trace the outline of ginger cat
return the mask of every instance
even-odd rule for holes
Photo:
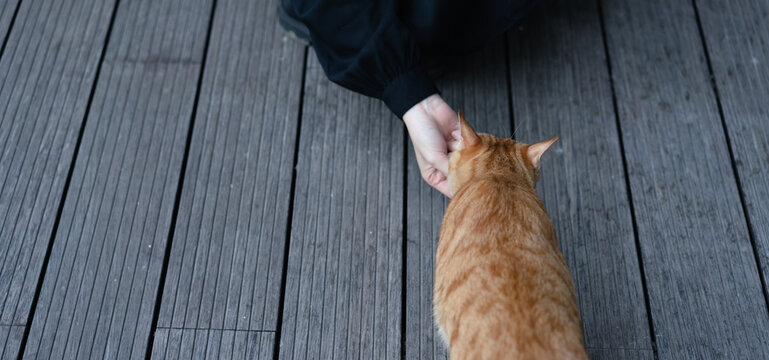
[[[450,155],[448,179],[453,196],[445,212],[437,250],[434,295],[434,310],[436,321],[449,347],[451,359],[587,359],[575,291],[570,274],[557,242],[555,231],[544,206],[535,191],[540,157],[558,138],[530,145],[485,134],[476,134],[459,112],[461,138],[459,149]]]

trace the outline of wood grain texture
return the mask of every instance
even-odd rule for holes
[[[293,159],[296,137],[302,72],[305,51],[303,47],[287,39],[276,24],[275,1],[226,0],[218,2],[214,20],[185,176],[158,321],[160,328],[186,329],[179,341],[199,343],[188,329],[199,330],[215,329],[222,330],[266,330],[275,331],[277,327],[281,280],[287,228]],[[225,353],[212,352],[207,356],[227,358]],[[153,347],[162,346],[156,340]],[[186,358],[183,349],[180,358]],[[272,356],[272,346],[267,356]]]
[[[15,12],[20,4],[20,0],[4,0],[0,5],[0,46],[6,42],[8,34],[11,28],[11,23]]]
[[[151,359],[192,359],[196,360],[237,359],[249,360],[254,359],[271,359],[274,348],[275,333],[271,331],[252,331],[209,329],[180,329],[158,328],[155,337],[155,345],[152,351]]]
[[[279,354],[281,359],[328,358],[353,358],[391,359],[400,357],[401,342],[403,179],[403,126],[381,102],[345,90],[327,80],[313,52],[307,65],[292,222]]]
[[[512,102],[516,130],[516,139],[528,143],[543,141],[559,135],[559,139],[543,157],[538,190],[551,218],[577,290],[586,346],[591,349],[592,359],[634,358],[651,359],[653,355],[650,333],[623,166],[597,2],[591,0],[567,1],[544,1],[523,23],[511,29],[509,50]]]
[[[769,2],[752,0],[730,1],[728,5],[715,1],[701,0],[696,2],[718,92],[729,139],[753,238],[758,249],[759,261],[765,280],[769,275],[769,221],[769,167],[769,82]]]
[[[65,182],[71,165],[76,140],[82,124],[100,55],[103,49],[114,1],[27,1],[22,3],[14,29],[10,33],[0,63],[0,326],[27,325],[45,254],[51,237]],[[3,356],[14,357],[19,353],[20,338],[13,342],[7,340]],[[12,2],[5,2],[3,6],[11,6]]]
[[[626,0],[602,2],[604,19],[625,153],[643,260],[659,358],[769,358],[769,315],[762,292],[756,263],[730,162],[726,139],[719,115],[692,3],[688,1],[659,1]]]
[[[123,2],[118,9],[77,158],[50,257],[24,354],[25,358],[137,358],[145,355],[159,284],[159,280],[190,120],[192,112],[212,4],[211,0],[187,1],[178,0],[154,1]]]
[[[0,359],[13,358],[17,356],[24,332],[25,326],[19,325],[0,325]]]
[[[406,286],[406,318],[405,359],[448,359],[447,350],[435,327],[433,316],[432,302],[435,266],[435,253],[439,238],[439,230],[448,199],[422,181],[412,145],[409,141],[408,148],[406,218],[407,245]],[[462,110],[465,116],[476,131],[508,136],[511,132],[506,80],[505,43],[499,39],[479,53],[470,56],[447,68],[446,72],[438,82],[444,99],[456,110]]]

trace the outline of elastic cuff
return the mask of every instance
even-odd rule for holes
[[[431,95],[439,93],[438,89],[430,78],[421,70],[416,68],[408,71],[398,76],[389,83],[383,92],[382,99],[391,111],[400,118],[412,107],[424,99]]]

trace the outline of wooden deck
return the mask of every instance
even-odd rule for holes
[[[439,359],[447,357],[433,327],[431,304],[434,252],[446,199],[422,183],[404,127],[380,102],[349,92],[327,81],[312,50],[288,39],[276,24],[276,0],[0,0],[0,359],[206,358]],[[593,359],[769,359],[769,106],[769,2],[760,0],[574,0],[544,0],[531,16],[485,50],[453,68],[439,82],[445,98],[480,130],[529,142],[562,136],[544,160],[539,190],[554,223],[578,291],[586,344]]]

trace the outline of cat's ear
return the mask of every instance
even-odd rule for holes
[[[459,111],[458,114],[460,132],[460,136],[458,148],[463,149],[477,145],[480,141],[480,139],[473,129],[469,125],[465,119],[461,111]]]
[[[528,146],[526,150],[526,153],[529,159],[535,168],[539,168],[540,159],[542,155],[555,141],[559,139],[559,135],[549,140],[533,144]]]

